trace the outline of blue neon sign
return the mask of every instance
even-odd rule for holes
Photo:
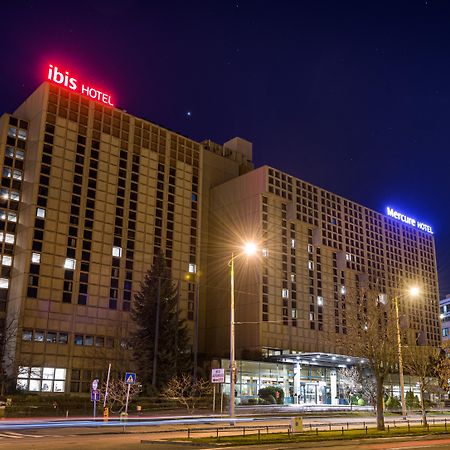
[[[434,234],[431,226],[422,222],[416,220],[416,219],[406,216],[406,215],[395,210],[393,208],[387,207],[387,215],[396,219],[412,226],[426,232],[430,234]]]

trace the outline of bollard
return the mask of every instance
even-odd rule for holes
[[[368,429],[367,425],[365,426],[366,436],[368,433]]]
[[[349,430],[349,423],[348,422],[346,423],[347,431]]]
[[[387,427],[387,431],[389,434],[390,430],[390,427],[388,423]]]
[[[258,441],[260,441],[260,429],[258,429]]]
[[[288,439],[291,439],[290,432],[290,428],[288,428],[287,431],[288,435]]]
[[[395,428],[396,426],[395,420],[394,419],[393,424]]]
[[[410,423],[408,419],[408,432],[410,432]]]
[[[316,436],[318,436],[318,429],[316,426]]]
[[[445,417],[444,422],[445,430],[447,430],[447,421]]]
[[[217,427],[216,432],[216,437],[218,440],[219,436],[219,430]]]
[[[243,427],[243,436],[245,436],[245,427]]]
[[[329,425],[329,431],[331,431],[331,422]]]
[[[342,425],[341,435],[343,436],[344,434],[344,428]]]
[[[269,429],[267,425],[266,430],[266,434],[269,434]]]

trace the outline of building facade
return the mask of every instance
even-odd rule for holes
[[[16,386],[25,391],[87,393],[93,378],[102,378],[110,361],[116,374],[132,367],[128,342],[132,328],[130,312],[133,296],[158,251],[165,254],[179,289],[180,316],[187,321],[192,354],[221,359],[229,355],[230,306],[229,261],[245,239],[258,240],[262,253],[255,259],[236,258],[236,347],[241,366],[238,397],[251,397],[266,384],[282,383],[286,391],[304,403],[335,402],[338,396],[336,368],[357,362],[351,355],[338,355],[330,336],[345,336],[348,324],[347,303],[358,286],[371,286],[389,299],[407,284],[420,284],[422,294],[419,301],[400,300],[400,308],[414,337],[435,346],[440,342],[439,303],[434,241],[432,233],[379,213],[270,167],[252,168],[252,144],[238,137],[220,145],[210,141],[198,142],[61,85],[45,81],[12,115],[4,114],[0,120],[0,150],[2,177],[0,216],[1,264],[0,285],[0,314],[6,338],[5,370],[16,379]]]
[[[450,338],[450,294],[447,294],[445,298],[440,300],[440,315],[442,327],[442,339],[445,340],[449,340]]]
[[[239,166],[247,164],[245,157],[229,149],[226,159],[221,146],[209,142],[202,144],[57,85],[45,81],[12,115],[4,114],[1,119],[2,187],[0,218],[2,257],[0,285],[0,303],[4,327],[8,330],[6,370],[17,375],[17,385],[21,390],[52,392],[88,392],[93,378],[101,378],[111,361],[116,372],[132,367],[127,342],[131,332],[130,308],[133,297],[157,253],[163,251],[172,270],[173,281],[179,286],[180,315],[188,325],[191,342],[194,346],[194,319],[199,320],[200,312],[195,311],[196,273],[200,262],[203,152],[209,152],[211,161],[227,159],[227,170],[221,169],[221,177],[239,175]]]

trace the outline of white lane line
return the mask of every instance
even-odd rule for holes
[[[20,439],[24,436],[15,436],[13,435],[0,433],[0,437],[11,438],[18,439]]]

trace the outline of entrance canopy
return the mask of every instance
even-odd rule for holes
[[[296,364],[307,364],[325,367],[343,367],[359,365],[367,365],[367,360],[363,358],[359,358],[352,356],[336,354],[315,352],[310,353],[285,353],[281,355],[274,355],[269,357],[268,359],[274,362],[278,362]]]

